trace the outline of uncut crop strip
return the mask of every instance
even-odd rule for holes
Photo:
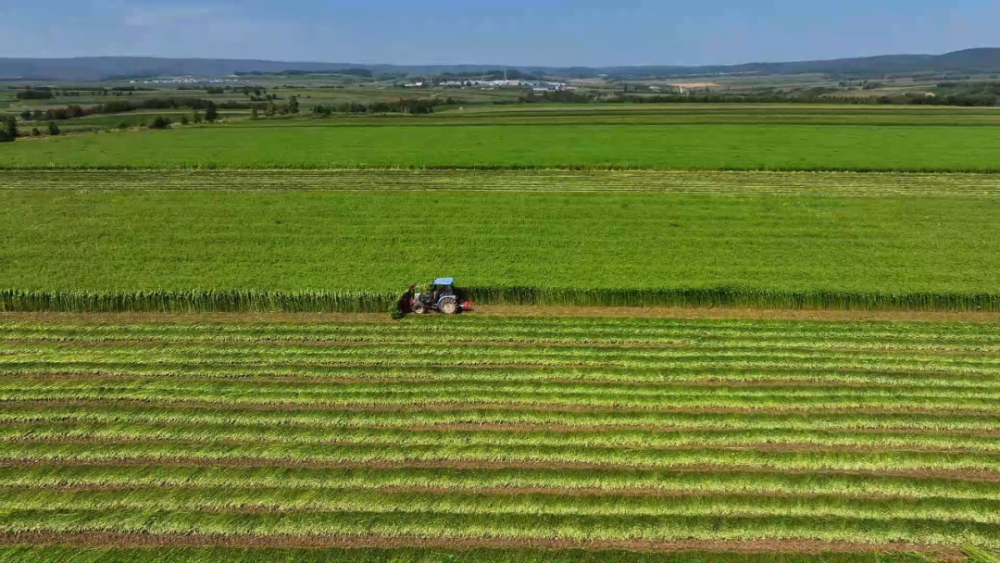
[[[570,194],[559,191],[601,179],[601,173],[547,171],[536,173],[543,192],[452,193],[446,196],[403,189],[380,192],[364,187],[381,183],[379,173],[405,184],[408,178],[465,187],[476,181],[518,182],[515,174],[454,171],[357,173],[364,185],[356,191],[296,189],[252,190],[253,180],[233,174],[239,190],[128,188],[109,190],[117,182],[110,173],[82,172],[62,190],[46,189],[45,174],[59,179],[59,172],[37,171],[38,180],[25,176],[22,189],[7,190],[9,221],[0,221],[0,238],[9,239],[0,260],[0,310],[93,312],[387,312],[408,282],[431,278],[436,260],[416,259],[408,249],[422,247],[429,256],[462,258],[452,266],[470,300],[485,305],[628,306],[672,306],[811,309],[1000,311],[990,235],[1000,213],[987,175],[961,176],[984,181],[960,197],[949,197],[952,176],[840,174],[852,192],[879,197],[849,197],[833,186],[829,194],[789,198],[741,190],[739,182],[767,187],[769,179],[824,192],[825,174],[733,174],[731,183],[689,173],[691,181],[723,186],[729,195],[679,193],[669,186],[653,194],[614,188],[611,192]],[[134,175],[167,185],[175,175],[198,182],[227,182],[216,172],[123,172],[124,182]],[[908,180],[929,182],[936,196],[886,195],[879,186],[895,185],[905,192]],[[656,187],[659,172],[614,172],[607,177]],[[310,182],[338,184],[347,171],[307,176]],[[265,170],[261,175],[278,185],[296,174]],[[424,215],[404,211],[428,205],[428,198],[439,201]],[[79,252],[62,252],[65,240],[80,240]],[[684,188],[684,174],[668,182]]]
[[[962,196],[997,197],[1000,193],[1000,176],[993,174],[951,173],[947,174],[907,173],[687,171],[532,170],[374,170],[229,170],[225,171],[195,170],[146,171],[142,170],[7,170],[0,181],[0,190],[96,190],[100,191],[141,190],[167,191],[178,190],[259,191],[473,191],[551,192],[660,192],[664,193],[749,195],[753,194],[867,197],[902,196]]]
[[[473,287],[459,288],[460,297],[488,305],[614,307],[726,307],[784,309],[898,310],[907,311],[1000,311],[1000,293],[901,293],[837,291],[796,291],[723,286],[706,288],[650,289],[602,289],[515,287]],[[123,292],[0,289],[0,312],[323,312],[382,313],[394,308],[400,296],[390,293],[367,291],[296,291],[292,292],[241,290],[128,291]]]
[[[205,534],[236,546],[277,538],[300,542],[393,541],[401,550],[418,545],[413,538],[441,541],[563,542],[568,548],[634,542],[714,541],[717,549],[765,538],[780,550],[797,542],[882,546],[896,542],[944,550],[967,544],[995,550],[1000,542],[1000,325],[643,319],[469,318],[410,318],[403,322],[250,323],[106,323],[0,320],[0,546],[29,544],[32,537],[70,544],[105,534],[163,543]]]

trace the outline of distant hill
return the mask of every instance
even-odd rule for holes
[[[0,59],[0,79],[10,80],[57,81],[92,81],[132,77],[190,75],[206,77],[216,77],[243,73],[281,73],[349,71],[354,74],[363,69],[374,73],[398,73],[412,75],[441,74],[445,73],[462,74],[496,70],[500,65],[429,65],[425,66],[367,65],[348,63],[288,62],[254,60],[148,58],[144,57],[82,57],[65,59]],[[676,77],[688,75],[727,74],[791,75],[802,74],[873,75],[924,72],[948,72],[979,73],[1000,72],[1000,48],[977,48],[940,55],[895,55],[815,61],[756,63],[727,66],[656,66],[578,67],[563,68],[535,66],[517,66],[522,72],[566,77],[603,75],[620,76],[653,76]]]

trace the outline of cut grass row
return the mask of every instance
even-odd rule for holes
[[[883,340],[873,341],[871,336],[852,334],[843,335],[759,333],[746,333],[734,336],[701,334],[690,331],[662,331],[655,335],[643,336],[630,333],[622,336],[595,334],[582,338],[559,334],[555,331],[527,331],[504,334],[440,330],[425,334],[405,333],[388,330],[383,333],[376,329],[329,333],[317,332],[303,333],[285,333],[268,336],[253,333],[211,334],[184,334],[154,335],[157,339],[180,345],[232,344],[249,345],[283,342],[304,345],[375,345],[398,344],[426,346],[444,339],[459,345],[482,345],[506,343],[541,346],[607,346],[611,345],[656,348],[680,347],[705,349],[751,349],[767,347],[771,350],[817,348],[835,350],[892,350],[994,353],[1000,351],[1000,342],[990,337],[972,340],[946,335],[936,338],[931,335],[916,336],[895,334],[882,336]],[[76,339],[96,347],[114,343],[139,343],[151,337],[151,333],[130,333],[126,331],[104,331]],[[53,333],[27,333],[0,335],[0,340],[13,343],[26,339],[56,343],[65,341],[65,334]]]
[[[258,367],[229,363],[188,365],[180,364],[168,367],[140,365],[133,363],[113,363],[72,365],[25,362],[5,366],[3,373],[10,378],[23,380],[74,379],[97,384],[113,376],[126,376],[130,381],[147,380],[151,382],[174,379],[173,385],[200,385],[213,380],[254,380],[264,383],[289,383],[304,386],[348,380],[353,383],[386,383],[438,382],[456,385],[472,385],[490,382],[529,385],[540,382],[574,382],[594,385],[623,384],[644,384],[648,386],[716,386],[727,385],[735,387],[872,387],[881,390],[927,388],[952,392],[963,390],[989,392],[997,388],[997,383],[983,374],[962,375],[940,370],[928,373],[910,372],[900,369],[845,369],[836,365],[806,366],[799,370],[763,368],[744,363],[729,369],[644,368],[640,369],[605,368],[554,368],[532,369],[516,365],[504,367],[489,366],[409,367],[402,364],[394,367],[320,366],[299,364]],[[119,391],[129,391],[133,386],[117,386]],[[271,385],[271,391],[281,391],[281,385]]]
[[[407,428],[464,427],[471,430],[484,426],[507,427],[518,430],[554,427],[565,429],[643,429],[648,431],[761,430],[850,431],[878,430],[888,432],[943,432],[1000,433],[1000,415],[918,414],[881,413],[875,412],[799,413],[644,412],[597,410],[587,412],[476,408],[447,410],[321,409],[306,410],[278,409],[229,409],[208,402],[184,406],[127,404],[106,400],[54,405],[9,406],[0,413],[0,422],[7,424],[71,422],[81,424],[194,424],[240,426],[253,426],[264,429],[285,427],[336,429],[359,428]]]
[[[234,377],[252,370],[258,375],[279,375],[289,366],[324,370],[313,375],[337,376],[336,367],[374,368],[409,367],[490,368],[535,366],[568,370],[623,369],[664,370],[662,376],[637,381],[649,386],[690,382],[729,372],[731,382],[761,380],[751,375],[740,376],[749,369],[772,373],[786,371],[790,380],[802,380],[807,370],[852,372],[869,371],[876,377],[892,374],[905,377],[923,374],[931,379],[947,373],[960,377],[954,388],[994,387],[988,382],[976,384],[972,376],[995,376],[1000,370],[1000,357],[967,353],[950,353],[890,351],[767,349],[765,344],[756,348],[738,347],[731,349],[676,346],[663,348],[558,346],[548,347],[469,345],[436,351],[431,345],[413,346],[412,354],[388,345],[304,345],[298,350],[272,346],[225,348],[200,345],[177,345],[177,350],[165,351],[134,345],[113,348],[105,345],[83,349],[63,349],[59,344],[42,347],[5,346],[6,357],[0,358],[0,368],[11,374],[32,374],[46,369],[80,373],[98,373],[103,365],[111,374],[134,369],[155,374],[202,368],[205,375],[211,376],[213,370],[232,368]],[[489,382],[474,372],[467,375],[448,373],[427,380],[443,391],[449,381],[454,385]],[[385,372],[368,378],[364,373],[356,374],[355,379],[375,382],[389,390],[394,379],[405,385],[410,378]],[[594,373],[569,376],[574,380],[590,380],[593,385],[604,379],[608,386],[628,379],[613,371],[607,378]],[[515,370],[510,377],[498,378],[511,384],[540,379],[534,373],[524,378]],[[920,383],[919,378],[900,380],[895,384],[904,387]],[[704,377],[691,378],[692,372],[700,372]],[[671,380],[679,372],[684,376]]]
[[[169,463],[248,466],[279,465],[313,466],[438,464],[447,466],[514,465],[553,467],[680,469],[703,467],[718,470],[775,470],[809,472],[926,473],[957,472],[966,476],[985,475],[992,481],[996,480],[1000,455],[980,453],[803,449],[742,449],[730,447],[668,450],[628,450],[616,448],[541,446],[506,446],[501,449],[488,446],[409,446],[375,445],[223,444],[165,441],[99,441],[80,443],[68,442],[20,442],[5,444],[0,459],[5,465],[33,463],[52,464],[135,464]]]
[[[128,316],[56,316],[37,318],[27,315],[12,315],[0,318],[0,338],[38,338],[63,336],[74,341],[87,341],[107,334],[118,337],[142,338],[146,333],[162,340],[175,336],[253,338],[261,340],[280,340],[289,338],[337,340],[357,333],[378,335],[388,339],[402,333],[414,336],[440,334],[448,336],[491,335],[507,341],[516,341],[523,335],[536,336],[541,334],[590,343],[614,337],[634,336],[653,339],[666,335],[714,337],[737,337],[750,335],[779,336],[855,336],[875,339],[902,338],[993,340],[1000,338],[1000,324],[936,323],[920,321],[888,321],[850,322],[814,320],[807,322],[781,319],[701,318],[675,318],[664,316],[534,316],[520,317],[502,316],[410,317],[420,319],[418,324],[390,322],[386,319],[361,316],[337,317],[336,321],[325,317],[302,317],[309,322],[296,321],[297,317],[281,317],[240,319],[240,323],[222,322],[231,317],[146,317],[141,321]],[[78,322],[80,318],[87,318],[87,323]]]
[[[330,170],[308,171],[271,170],[233,170],[219,171],[197,170],[44,170],[8,170],[0,180],[0,190],[74,191],[79,190],[120,191],[142,190],[157,191],[290,191],[436,191],[575,192],[651,192],[671,194],[773,195],[882,196],[996,196],[1000,193],[1000,177],[992,174],[950,174],[815,172],[652,171],[648,170],[613,171],[591,170],[484,171],[470,170]]]
[[[519,344],[539,346],[572,345],[602,346],[611,345],[662,348],[674,346],[712,348],[743,348],[766,347],[773,350],[786,348],[872,350],[938,351],[992,353],[1000,342],[1000,324],[948,324],[901,322],[870,322],[866,323],[717,320],[704,319],[692,320],[651,317],[606,319],[581,317],[521,318],[461,316],[449,318],[427,317],[415,322],[392,323],[382,318],[360,322],[312,322],[305,324],[248,322],[241,324],[211,323],[146,324],[111,322],[84,325],[60,323],[57,316],[52,321],[34,322],[20,316],[5,322],[0,319],[0,342],[44,344],[70,342],[81,347],[114,343],[215,344],[269,345],[273,343],[347,345],[360,343],[426,345],[447,341],[458,344]]]
[[[220,536],[355,536],[465,538],[567,539],[576,542],[629,540],[662,541],[690,539],[724,541],[754,540],[763,536],[779,540],[790,540],[808,536],[822,541],[839,541],[888,543],[901,541],[953,545],[956,541],[996,548],[997,528],[995,524],[912,518],[831,518],[823,516],[660,516],[570,516],[547,514],[503,514],[475,515],[432,512],[419,513],[323,512],[298,511],[289,513],[185,512],[130,510],[93,510],[59,511],[13,511],[0,513],[0,530],[10,533],[103,531],[111,529],[127,533],[187,535],[197,533]]]
[[[0,466],[0,487],[14,491],[95,489],[127,490],[132,488],[159,487],[166,491],[176,488],[207,488],[228,489],[234,492],[285,487],[319,491],[341,489],[386,491],[405,490],[529,492],[558,495],[591,494],[667,497],[680,494],[838,495],[857,497],[1000,500],[1000,489],[995,481],[923,476],[919,477],[853,473],[796,473],[777,471],[724,470],[720,468],[698,471],[613,468],[560,469],[534,468],[421,468],[266,467],[220,467],[153,463],[148,465],[61,465],[33,464]]]
[[[902,346],[861,351],[846,343],[834,341],[818,350],[804,345],[804,341],[792,341],[793,346],[770,346],[767,340],[736,340],[733,346],[671,343],[658,346],[616,345],[592,346],[580,343],[523,345],[492,341],[453,345],[444,351],[430,342],[401,342],[407,346],[393,346],[394,342],[297,342],[173,342],[170,350],[154,350],[141,341],[91,343],[80,347],[67,346],[60,342],[37,342],[28,344],[16,341],[3,342],[0,346],[6,353],[0,364],[18,363],[28,360],[59,363],[100,362],[120,362],[147,355],[158,363],[174,363],[184,359],[186,354],[198,354],[189,360],[192,364],[226,362],[264,365],[274,361],[292,362],[322,355],[323,361],[312,362],[317,365],[342,363],[354,355],[358,357],[358,364],[372,363],[371,357],[385,358],[381,363],[388,366],[402,361],[420,363],[428,356],[439,358],[439,363],[559,365],[578,358],[574,365],[614,367],[628,361],[630,366],[670,367],[664,362],[682,363],[688,361],[707,366],[714,362],[723,365],[734,356],[760,362],[787,360],[854,363],[865,361],[879,361],[885,364],[928,361],[934,358],[947,369],[964,367],[986,369],[993,365],[1000,365],[1000,359],[990,354],[993,350],[908,349]],[[982,354],[969,356],[971,350]]]
[[[778,390],[771,389],[743,391],[704,386],[635,395],[625,388],[614,392],[605,389],[577,392],[553,387],[546,392],[526,392],[509,389],[485,390],[464,386],[445,391],[426,391],[419,393],[402,393],[397,390],[361,392],[271,390],[255,393],[251,386],[212,390],[209,386],[197,385],[148,388],[151,384],[142,382],[128,387],[95,384],[87,388],[29,388],[0,392],[0,401],[58,401],[105,400],[180,403],[206,401],[222,406],[245,406],[349,407],[376,404],[394,407],[425,407],[469,404],[484,407],[507,406],[561,408],[575,407],[592,409],[624,408],[654,411],[667,402],[674,409],[736,409],[740,410],[805,409],[839,411],[851,409],[873,409],[898,412],[911,412],[915,410],[946,411],[963,413],[994,412],[1000,404],[995,392],[963,394],[962,390],[945,393],[922,391],[909,392],[891,388],[874,390],[861,388],[850,391],[795,391],[794,387]]]
[[[713,551],[761,540],[778,546],[851,544],[851,553],[893,544],[950,551],[964,544],[1000,548],[1000,448],[1000,365],[996,354],[997,326],[622,319],[413,318],[401,323],[268,324],[27,322],[0,322],[0,546],[14,556],[58,554],[58,545],[98,548],[159,542],[161,553],[206,537],[207,546],[308,542],[368,542],[404,551],[426,542],[559,542],[566,547],[624,546],[655,551],[677,549],[683,541],[711,542]]]
[[[417,447],[430,446],[443,448],[460,446],[505,448],[509,447],[626,448],[633,451],[646,450],[672,451],[703,447],[707,449],[725,448],[800,449],[820,448],[895,451],[956,452],[980,452],[991,455],[1000,452],[997,436],[958,433],[914,432],[908,435],[897,432],[856,431],[762,430],[734,429],[717,430],[671,429],[648,430],[616,429],[612,432],[601,430],[525,430],[518,427],[486,430],[454,429],[430,430],[419,428],[388,429],[358,428],[337,428],[335,436],[327,428],[269,428],[252,424],[234,425],[147,423],[126,421],[118,424],[72,423],[31,423],[7,424],[0,431],[0,439],[7,443],[84,443],[108,441],[117,443],[169,441],[187,443],[212,443],[218,441],[232,444],[335,445],[369,445],[373,447]]]
[[[624,496],[612,494],[509,493],[497,492],[484,493],[398,490],[385,492],[369,489],[258,488],[247,491],[208,487],[188,488],[133,487],[113,490],[85,489],[45,491],[28,489],[5,491],[5,509],[11,511],[109,511],[157,510],[176,512],[319,512],[323,513],[462,514],[472,516],[491,515],[501,517],[542,513],[561,516],[644,517],[753,517],[780,516],[870,519],[903,519],[991,524],[1000,524],[1000,500],[949,499],[853,498],[842,494],[791,496],[748,494],[711,494],[702,492],[661,497]]]

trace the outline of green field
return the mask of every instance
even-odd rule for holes
[[[999,113],[988,107],[525,105],[446,107],[434,115],[233,120],[225,124],[28,139],[0,145],[0,523],[0,561],[233,561],[352,561],[749,563],[978,561],[995,563],[1000,541],[1000,303]],[[963,311],[953,315],[879,312],[880,317],[975,319],[983,324],[753,320],[681,318],[599,318],[526,315],[587,314],[549,306]],[[391,321],[387,313],[408,284],[451,275],[482,313]],[[359,95],[352,89],[297,91],[308,104]],[[136,113],[75,120],[103,127],[154,115]],[[800,318],[860,315],[806,311]],[[395,95],[369,87],[369,98]]]
[[[367,167],[492,168],[602,168],[856,170],[994,171],[1000,139],[990,126],[932,126],[706,125],[592,125],[584,121],[574,124],[449,125],[439,120],[412,127],[382,127],[368,120],[349,127],[304,125],[250,127],[243,125],[78,136],[24,141],[0,147],[3,168],[65,167],[70,168],[363,168]]]
[[[301,168],[586,168],[910,171],[996,171],[993,157],[999,147],[993,129],[1000,124],[1000,112],[994,108],[789,104],[780,105],[632,104],[527,104],[493,105],[445,106],[432,116],[387,116],[315,118],[235,119],[225,126],[181,128],[173,131],[149,131],[34,139],[0,147],[0,168]],[[62,122],[68,132],[80,127],[109,127],[151,119],[153,112],[95,116]]]
[[[8,172],[0,183],[6,205],[0,212],[0,289],[48,292],[37,299],[7,300],[7,309],[182,309],[273,308],[319,310],[358,309],[324,301],[323,294],[340,292],[371,297],[362,310],[385,310],[407,284],[453,274],[463,286],[481,288],[472,296],[481,302],[504,303],[793,306],[803,307],[1000,309],[996,224],[1000,221],[1000,178],[987,175],[913,175],[603,172],[204,172]],[[195,296],[191,302],[163,306],[162,301],[119,303],[117,296],[143,291],[177,296],[195,290],[279,292],[288,298],[276,304],[261,296],[257,305],[226,305],[228,297]],[[80,290],[110,296],[107,306],[67,297],[60,306],[45,295]]]
[[[316,549],[316,561],[422,554],[421,560],[469,560],[469,550],[488,548],[491,560],[575,560],[563,550],[586,544],[589,562],[623,548],[639,553],[613,560],[681,560],[662,552],[685,551],[692,561],[760,561],[759,555],[702,555],[766,538],[762,551],[827,550],[873,552],[824,558],[857,561],[902,560],[874,552],[915,551],[957,554],[960,547],[1000,548],[1000,363],[1000,328],[996,325],[477,317],[382,322],[132,323],[64,320],[36,321],[17,317],[0,320],[0,541],[3,560],[138,558],[144,547],[169,560],[234,560],[243,548],[270,547],[253,558],[282,560],[282,548]],[[67,541],[90,549],[69,554],[58,546]],[[232,549],[221,554],[198,542]]]

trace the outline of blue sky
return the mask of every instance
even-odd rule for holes
[[[971,47],[1000,46],[1000,0],[835,0],[829,3],[812,0],[488,0],[434,0],[419,2],[411,0],[254,0],[228,2],[224,0],[47,0],[27,2],[0,0],[0,57],[63,57],[96,55],[273,59],[277,60],[412,64],[609,65],[654,64],[733,64],[742,62],[802,60],[902,53],[939,53]]]

